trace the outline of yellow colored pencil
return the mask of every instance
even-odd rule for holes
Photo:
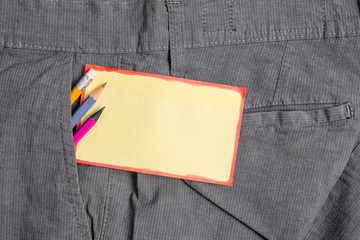
[[[97,73],[96,72],[94,69],[90,69],[79,81],[76,85],[72,90],[71,93],[71,103],[72,105],[75,101],[81,94],[84,90],[92,81],[95,77]]]

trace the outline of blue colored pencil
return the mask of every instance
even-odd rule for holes
[[[105,82],[103,85],[98,88],[86,98],[86,99],[79,107],[75,112],[72,117],[72,128],[74,128],[77,124],[90,109],[96,102],[100,95],[106,84]]]

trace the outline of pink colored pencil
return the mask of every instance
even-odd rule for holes
[[[89,117],[81,126],[75,133],[73,137],[74,143],[75,146],[87,133],[96,123],[101,114],[105,107],[104,107]]]

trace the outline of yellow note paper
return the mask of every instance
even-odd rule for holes
[[[77,162],[86,164],[185,179],[228,185],[232,185],[245,93],[245,89],[236,87],[132,71],[87,65],[86,72],[91,68],[97,71],[97,75],[86,91],[85,97],[99,86],[106,82],[106,87],[97,102],[82,120],[82,123],[93,113],[105,105],[105,109],[97,123],[78,144],[76,151]]]

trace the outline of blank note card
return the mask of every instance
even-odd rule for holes
[[[81,163],[149,174],[227,185],[232,185],[245,93],[243,88],[138,72],[102,67],[87,64],[85,72],[92,68],[98,72],[97,76],[86,90],[85,97],[97,87],[107,81],[106,87],[97,102],[84,118],[82,122],[94,112],[104,106],[105,110],[96,125],[79,143],[76,150],[77,163]]]

